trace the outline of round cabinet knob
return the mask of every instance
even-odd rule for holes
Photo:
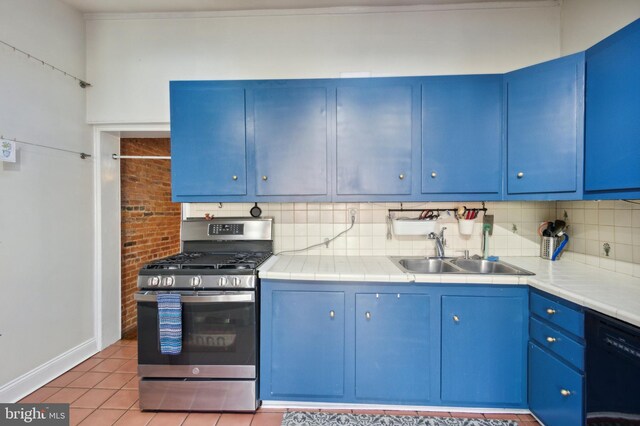
[[[196,367],[197,368],[193,368],[192,370],[192,374],[197,375],[200,373],[200,369]]]
[[[434,171],[432,172],[431,173],[431,178],[435,179],[437,177],[437,173]]]
[[[548,343],[552,343],[556,342],[557,339],[553,337],[550,337],[550,336],[546,338],[546,340]]]
[[[265,175],[263,175],[262,178],[263,181],[267,181],[268,179],[269,178]]]
[[[223,286],[227,285],[228,280],[227,277],[220,277],[218,280],[218,284],[219,286]]]
[[[520,179],[522,179],[524,177],[524,173],[522,172],[518,172],[517,174],[517,178]]]
[[[236,181],[238,180],[238,176],[234,175],[233,177],[232,175],[232,179],[235,181]]]
[[[566,389],[561,389],[560,392],[562,396],[567,397],[571,395],[571,391],[570,391]]]
[[[404,174],[400,174],[399,177],[400,180],[402,180],[406,177],[405,176]]]
[[[372,319],[371,318],[371,314],[368,310],[365,314],[365,318],[368,320]]]
[[[330,318],[333,318],[331,319],[335,318],[335,311],[333,310],[332,309],[329,313]]]
[[[554,315],[556,312],[556,310],[551,308],[547,308],[546,311],[547,314],[550,315]]]
[[[455,323],[459,323],[460,321],[459,317],[457,315],[453,315],[453,320]]]

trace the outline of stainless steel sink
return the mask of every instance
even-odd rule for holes
[[[471,259],[457,258],[450,261],[453,264],[470,273],[479,274],[496,274],[519,275],[529,275],[532,273],[499,261],[491,261],[480,259]]]
[[[400,259],[398,263],[404,267],[408,271],[420,273],[443,273],[460,272],[460,269],[447,262],[439,258],[419,258],[417,259]]]
[[[482,259],[448,258],[441,258],[413,257],[407,258],[390,256],[390,258],[402,271],[413,273],[436,274],[488,274],[511,275],[534,275],[533,273],[501,261],[490,261]]]

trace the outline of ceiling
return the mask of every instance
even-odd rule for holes
[[[534,1],[538,0],[60,0],[83,13],[140,13],[163,12],[221,12],[245,10],[268,10],[345,7],[373,7],[416,6],[436,6],[477,3],[507,3]]]

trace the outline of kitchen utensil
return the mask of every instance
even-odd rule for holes
[[[456,218],[458,219],[462,219],[464,218],[464,214],[466,209],[464,206],[459,206],[456,213]]]
[[[253,206],[250,210],[250,215],[255,218],[260,217],[262,212],[261,208],[260,207],[259,208],[257,203],[255,203],[254,208]]]
[[[565,222],[561,220],[556,220],[554,223],[554,228],[552,237],[553,236],[560,236],[566,227],[566,222]]]
[[[554,251],[551,260],[555,261],[562,251],[568,242],[569,238],[568,234],[562,232],[561,231],[559,236],[564,236],[564,239]]]

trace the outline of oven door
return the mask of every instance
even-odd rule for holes
[[[256,345],[257,337],[255,291],[224,292],[181,292],[173,291],[169,293],[180,293],[182,304],[182,349],[179,355],[163,355],[160,351],[160,344],[157,295],[164,292],[143,291],[135,294],[138,312],[138,351],[139,373],[140,377],[221,378],[237,378],[256,379]]]

